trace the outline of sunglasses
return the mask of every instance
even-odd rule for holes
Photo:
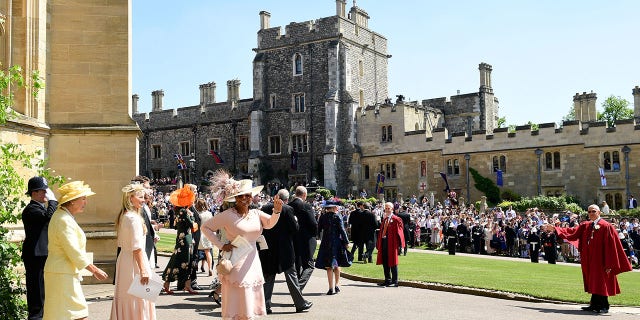
[[[595,213],[598,211],[596,210],[589,210],[588,213]]]

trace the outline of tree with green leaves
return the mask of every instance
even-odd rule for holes
[[[34,152],[27,152],[18,144],[1,142],[0,147],[1,156],[0,161],[0,193],[0,313],[3,319],[26,319],[26,303],[24,299],[25,290],[22,285],[21,276],[17,271],[21,262],[20,245],[11,241],[11,231],[7,228],[7,224],[15,224],[21,219],[21,211],[27,204],[28,199],[23,195],[26,189],[24,177],[20,173],[30,171],[46,178],[51,186],[60,184],[64,179],[60,176],[54,176],[52,171],[45,167],[46,161],[42,156],[44,150],[38,150]],[[18,116],[11,108],[14,102],[13,93],[8,90],[24,87],[25,83],[21,67],[13,66],[8,71],[0,70],[0,131],[8,120]],[[38,73],[34,73],[32,77],[34,96],[43,85]]]
[[[608,127],[615,127],[615,122],[618,120],[632,119],[634,114],[633,109],[629,107],[629,102],[621,97],[616,97],[611,95],[602,103],[603,111],[598,113],[598,120],[606,120]]]

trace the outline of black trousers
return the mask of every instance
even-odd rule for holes
[[[398,269],[397,265],[395,266],[389,266],[388,255],[389,246],[388,245],[388,241],[387,237],[382,239],[381,247],[382,249],[380,254],[382,254],[382,262],[385,279],[385,283],[391,283],[398,284]]]
[[[351,254],[355,256],[354,254],[356,251],[357,248],[357,260],[360,261],[363,259],[364,243],[359,241],[358,242],[354,241],[351,250]]]
[[[24,263],[26,280],[27,296],[28,318],[29,320],[42,319],[43,313],[43,308],[45,296],[44,283],[44,267],[47,257],[45,256],[37,256],[24,259]]]
[[[369,263],[373,263],[372,258],[373,251],[375,247],[375,240],[367,240],[366,242],[365,240],[366,251],[364,259],[367,259]]]
[[[304,300],[298,281],[298,276],[294,264],[291,267],[283,272],[284,274],[288,289],[291,296],[293,300],[294,304],[297,309],[303,308],[306,301]],[[271,299],[272,297],[276,274],[264,274],[265,283],[263,287],[265,296],[265,300],[266,308],[269,309],[271,308]]]
[[[608,297],[600,295],[592,294],[591,298],[590,305],[593,309],[600,310],[605,309],[609,309],[610,306],[608,301]]]

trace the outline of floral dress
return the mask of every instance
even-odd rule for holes
[[[176,218],[175,223],[176,229],[177,229],[176,242],[173,253],[162,275],[163,280],[169,282],[178,281],[179,283],[183,283],[188,280],[192,270],[191,269],[190,259],[193,252],[193,243],[191,231],[193,224],[193,218],[189,215],[184,210],[180,210]]]

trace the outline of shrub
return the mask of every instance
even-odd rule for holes
[[[469,168],[475,182],[474,187],[479,190],[483,192],[487,198],[487,202],[491,207],[491,204],[496,204],[500,202],[500,190],[497,186],[492,180],[482,176],[478,172],[478,171],[473,168]]]
[[[522,199],[522,196],[509,189],[505,189],[502,193],[501,196],[503,200],[512,201],[518,201]]]

